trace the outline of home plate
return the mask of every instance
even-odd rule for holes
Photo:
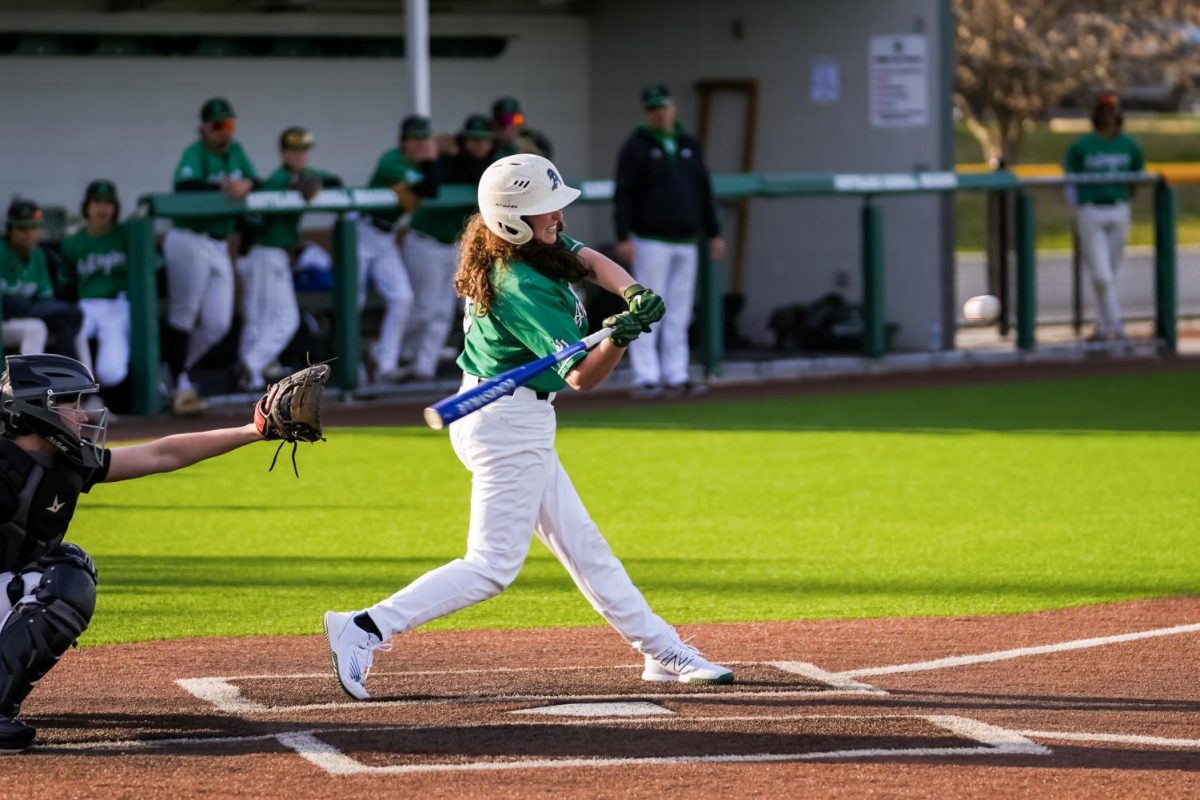
[[[675,713],[657,704],[643,701],[632,702],[611,702],[571,703],[516,710],[507,713],[514,714],[534,714],[552,716],[590,717],[623,717],[665,715],[671,715]]]

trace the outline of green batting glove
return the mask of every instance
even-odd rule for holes
[[[651,324],[657,322],[662,319],[665,313],[665,304],[661,297],[639,284],[633,284],[624,291],[623,295],[631,311],[642,324],[642,332],[649,332]]]
[[[625,311],[604,319],[603,326],[614,330],[610,340],[616,347],[626,347],[643,332],[643,323],[630,311]]]

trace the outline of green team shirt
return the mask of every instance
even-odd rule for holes
[[[398,148],[392,148],[381,156],[369,181],[368,188],[390,188],[397,184],[418,185],[424,180],[424,174],[419,167],[408,162]],[[394,209],[373,211],[370,216],[385,226],[393,226],[404,212],[398,207]]]
[[[101,236],[91,236],[84,227],[62,241],[63,278],[66,282],[78,284],[79,299],[112,299],[120,296],[128,290],[127,256],[127,232],[124,224],[117,223],[108,234]]]
[[[1092,132],[1075,141],[1068,149],[1063,165],[1065,172],[1091,174],[1117,172],[1137,172],[1144,170],[1145,162],[1142,150],[1132,138],[1122,133],[1113,138],[1109,139]],[[1109,204],[1129,201],[1132,188],[1126,184],[1080,184],[1075,187],[1077,202],[1081,204]]]
[[[0,294],[18,296],[29,299],[52,299],[54,294],[44,251],[39,247],[35,247],[30,254],[28,261],[24,261],[10,248],[8,240],[0,240]]]
[[[484,378],[494,377],[508,370],[555,352],[577,341],[587,334],[587,317],[585,309],[567,281],[548,278],[523,262],[497,264],[491,278],[496,297],[487,314],[479,317],[473,313],[473,304],[468,301],[464,319],[465,337],[464,349],[457,362],[465,373]],[[525,385],[536,391],[556,392],[566,387],[565,374],[587,354],[579,353],[535,377]],[[581,243],[560,234],[559,243],[576,253],[583,248]]]
[[[464,229],[467,221],[476,210],[474,207],[464,209],[460,208],[428,208],[423,205],[415,211],[410,224],[411,229],[431,237],[444,244],[453,245]]]
[[[174,175],[175,186],[185,182],[199,181],[218,188],[224,178],[235,179],[255,179],[258,175],[239,142],[233,141],[224,154],[216,154],[207,149],[201,140],[197,140],[187,147],[182,154]],[[190,221],[182,220],[175,223],[178,227],[186,228],[201,233],[224,238],[233,233],[236,227],[236,219],[232,218]]]
[[[299,231],[302,212],[293,214],[274,214],[264,215],[264,222],[255,237],[254,244],[262,246],[289,249],[297,248],[300,244]],[[283,190],[291,188],[294,173],[281,166],[266,178],[260,188],[264,190]],[[301,172],[306,175],[314,175],[324,181],[334,177],[332,174],[312,168],[306,168]]]

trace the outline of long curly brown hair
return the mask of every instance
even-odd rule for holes
[[[573,284],[593,274],[576,254],[572,253],[559,243],[547,244],[535,239],[522,245],[513,244],[491,232],[478,211],[468,221],[460,242],[461,252],[459,264],[454,283],[458,296],[470,299],[474,305],[474,313],[478,316],[486,315],[494,302],[495,292],[491,278],[495,269],[506,269],[508,264],[518,261],[526,263],[550,279],[565,279]]]

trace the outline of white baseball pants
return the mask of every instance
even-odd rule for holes
[[[81,299],[79,303],[83,316],[78,350],[87,365],[91,368],[99,384],[103,386],[111,386],[123,382],[128,374],[130,355],[130,312],[129,301],[124,297],[108,299]],[[94,365],[91,364],[89,341],[94,338],[99,342]]]
[[[565,567],[588,602],[637,650],[657,657],[679,643],[678,633],[652,611],[589,516],[554,449],[556,421],[553,403],[537,399],[534,391],[521,386],[513,396],[505,397],[454,423],[448,428],[455,453],[472,474],[472,495],[466,555],[420,577],[404,589],[366,610],[386,639],[440,617],[491,598],[508,586],[521,571],[534,533]]]
[[[0,591],[0,630],[2,630],[15,606],[23,602],[35,602],[35,593],[44,573],[40,571],[24,571],[20,573],[22,581],[22,593],[15,604],[10,601],[6,591]],[[17,573],[11,572],[0,572],[0,587],[7,587]]]
[[[41,353],[45,352],[45,347],[48,336],[48,329],[42,320],[34,318],[16,318],[3,320],[3,342],[6,349],[16,347],[21,355]]]
[[[1076,221],[1082,263],[1090,276],[1094,293],[1096,310],[1096,335],[1106,339],[1125,335],[1120,313],[1117,283],[1117,274],[1122,260],[1131,218],[1129,205],[1125,202],[1111,205],[1082,204],[1077,208]]]
[[[431,377],[435,375],[442,348],[456,316],[457,305],[455,297],[454,282],[459,250],[455,245],[446,244],[419,232],[410,230],[404,239],[403,258],[414,290],[415,300],[404,339],[406,348],[412,350],[414,374],[419,377]]]
[[[688,381],[689,352],[687,335],[692,316],[698,260],[696,244],[676,244],[632,237],[634,249],[633,276],[644,286],[660,295],[666,304],[666,316],[648,333],[644,333],[630,345],[629,354],[635,385],[682,385]]]
[[[242,309],[243,323],[239,343],[239,357],[249,373],[249,377],[256,382],[262,382],[264,369],[284,350],[298,329],[300,318],[289,256],[285,249],[273,247],[255,246],[243,257],[239,258],[236,265],[242,285]]]
[[[379,372],[393,372],[397,370],[405,330],[414,299],[412,288],[393,233],[381,231],[364,218],[359,220],[358,229],[359,283],[359,309],[365,305],[368,275],[373,281],[375,288],[384,298],[386,305],[379,338],[371,352]]]
[[[187,229],[173,228],[165,236],[163,247],[168,279],[168,321],[174,328],[191,332],[184,368],[190,368],[230,331],[233,316],[234,288],[233,268],[226,243]]]

